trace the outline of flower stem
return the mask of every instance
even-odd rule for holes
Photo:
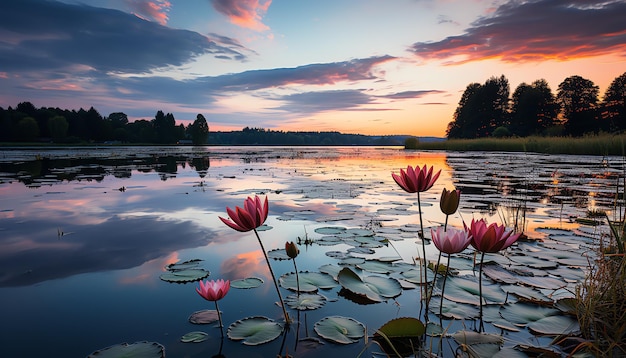
[[[299,287],[299,279],[298,270],[296,265],[296,261],[294,257],[293,259],[294,269],[296,274],[297,290],[297,294],[298,298],[300,294]]]
[[[428,321],[429,303],[428,291],[427,270],[427,263],[425,245],[425,239],[421,206],[420,191],[417,192],[418,209],[420,224],[420,236],[422,244],[423,262],[423,267],[424,287],[423,291],[425,303],[425,320]]]
[[[271,265],[263,244],[258,233],[256,229],[254,229],[254,232],[257,238],[260,245],[266,261],[269,270],[280,301],[281,307],[282,308],[286,324],[288,325],[290,324],[290,320],[285,308],[285,305],[281,294]]]
[[[214,301],[215,303],[216,310],[218,315],[219,325],[222,338],[223,338],[223,324],[222,320],[221,313],[218,306],[218,301]]]
[[[479,332],[482,332],[484,328],[483,321],[483,309],[482,288],[482,276],[483,262],[485,254],[485,252],[481,252],[481,257],[479,269],[479,297],[480,309],[479,313],[480,325]]]
[[[446,270],[442,287],[441,298],[439,310],[439,314],[441,318],[442,315],[442,311],[443,303],[445,288],[446,281],[449,274],[450,258],[450,256],[452,255],[448,254],[448,258],[447,263]]]

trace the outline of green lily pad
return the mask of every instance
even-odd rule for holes
[[[337,284],[333,278],[328,274],[317,272],[310,272],[299,272],[296,279],[296,274],[292,272],[283,275],[279,278],[279,282],[282,287],[290,290],[304,292],[314,292],[320,289],[330,289],[336,287]],[[298,279],[299,281],[299,289],[298,286]]]
[[[320,272],[328,274],[332,276],[334,280],[338,280],[337,279],[338,274],[342,268],[339,266],[335,264],[325,264],[325,265],[318,267]]]
[[[287,255],[285,248],[280,248],[278,249],[274,249],[267,252],[268,257],[275,260],[288,260],[292,259]]]
[[[243,344],[252,346],[267,343],[279,337],[283,330],[283,326],[280,324],[266,317],[255,316],[236,321],[229,326],[227,332],[227,336],[232,340],[241,340]]]
[[[543,335],[568,335],[580,332],[580,327],[578,322],[574,317],[563,315],[545,317],[533,322],[529,323],[527,327],[532,333]]]
[[[353,271],[351,269],[346,267],[341,270],[338,275],[338,281],[345,289],[360,296],[363,296],[372,301],[381,302],[387,299],[396,297],[400,295],[402,291],[402,288],[399,282],[395,279],[389,277],[373,276],[366,277],[362,279]]]
[[[340,316],[330,316],[322,319],[314,324],[314,329],[317,334],[326,339],[336,343],[345,344],[355,343],[356,342],[365,335],[365,326],[354,319]]]
[[[503,343],[504,339],[502,336],[494,334],[480,333],[473,331],[465,330],[455,332],[452,336],[457,343],[466,345],[485,344],[494,344],[499,345]]]
[[[323,227],[319,228],[316,228],[314,231],[319,234],[324,235],[336,235],[346,231],[346,227]]]
[[[174,263],[170,264],[165,267],[167,271],[176,271],[190,269],[195,268],[203,261],[199,259],[193,259],[187,261]]]
[[[508,321],[514,324],[524,326],[532,322],[551,316],[559,315],[562,313],[557,309],[526,303],[517,303],[513,304],[509,304],[505,305],[500,308],[500,315]]]
[[[165,358],[165,348],[160,343],[154,342],[140,341],[142,342],[136,342],[132,344],[122,343],[98,350],[90,354],[87,358]]]
[[[191,314],[189,318],[189,322],[195,324],[209,324],[215,322],[219,320],[219,318],[217,310],[200,310],[202,311],[197,311]]]
[[[452,301],[477,305],[480,305],[479,284],[478,278],[471,275],[462,276],[449,277],[446,282],[444,297]],[[506,294],[498,285],[490,284],[488,280],[483,279],[482,286],[482,296],[483,302],[489,303],[504,304],[507,299]]]
[[[233,288],[244,289],[248,289],[255,288],[261,286],[264,282],[261,278],[251,277],[249,278],[242,279],[236,280],[234,280],[230,282],[230,287]]]
[[[312,310],[317,309],[321,307],[325,304],[326,300],[324,296],[318,294],[302,293],[298,295],[296,294],[288,295],[284,300],[286,305],[292,309],[301,310]]]
[[[420,285],[424,283],[422,278],[423,272],[421,268],[412,268],[405,271],[401,274],[406,281]],[[431,283],[434,279],[434,273],[431,269],[427,269],[426,274],[427,282]]]
[[[415,352],[420,343],[420,337],[425,333],[426,329],[424,325],[419,319],[408,317],[404,317],[391,320],[386,323],[375,332],[373,338],[381,347],[384,351],[390,355],[398,353],[402,356],[408,356]]]
[[[389,263],[376,260],[368,260],[356,266],[362,270],[367,271],[372,273],[387,274],[394,272],[395,268]]]
[[[167,282],[178,283],[184,283],[198,281],[203,279],[209,276],[210,272],[203,269],[186,269],[180,270],[167,272],[161,275],[160,279]]]
[[[198,331],[193,331],[195,332],[190,332],[186,334],[181,337],[181,342],[186,343],[197,343],[205,341],[208,337],[208,334],[204,332]]]

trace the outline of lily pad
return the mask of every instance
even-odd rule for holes
[[[568,335],[578,333],[580,329],[578,321],[571,316],[563,315],[559,315],[557,316],[549,316],[530,323],[527,327],[529,330],[535,334],[546,335]]]
[[[317,309],[323,306],[326,302],[326,298],[319,294],[301,293],[300,295],[294,294],[285,297],[285,304],[292,309],[301,310],[312,310]]]
[[[457,343],[466,345],[483,344],[495,344],[499,345],[503,343],[504,339],[502,336],[494,334],[480,333],[473,331],[465,330],[461,330],[451,335]]]
[[[316,228],[314,231],[319,234],[324,235],[336,235],[346,231],[346,227],[323,227],[319,228]]]
[[[170,264],[165,267],[167,271],[175,271],[184,270],[188,269],[195,268],[203,261],[199,259],[193,259],[187,261],[174,263]]]
[[[297,276],[293,272],[282,275],[279,279],[280,285],[284,288],[296,291],[299,289],[300,292],[314,292],[320,289],[328,289],[336,287],[337,284],[333,278],[328,274],[317,272],[310,272],[299,272]],[[298,285],[298,279],[299,281],[299,288]]]
[[[408,317],[404,317],[391,320],[386,323],[375,332],[373,339],[377,341],[384,351],[391,355],[397,352],[402,356],[408,356],[415,352],[420,343],[420,337],[425,333],[426,329],[424,325],[419,319]]]
[[[422,278],[423,272],[421,268],[412,268],[401,273],[403,277],[406,281],[420,285],[424,283]],[[434,272],[428,268],[426,272],[427,282],[431,283],[434,279]]]
[[[525,303],[516,303],[502,306],[500,309],[500,315],[505,319],[514,324],[524,326],[530,323],[547,317],[561,314],[561,312],[557,309]]]
[[[389,277],[373,276],[366,277],[362,279],[353,271],[349,268],[346,267],[341,270],[338,275],[338,281],[344,288],[358,295],[363,296],[372,301],[381,302],[387,299],[396,297],[400,295],[402,291],[402,288],[399,282],[395,279]]]
[[[230,282],[230,287],[233,288],[244,289],[248,289],[255,288],[261,286],[264,282],[261,278],[251,277],[249,278],[242,279],[236,280],[234,280]]]
[[[452,301],[463,303],[467,303],[476,305],[480,305],[479,285],[478,278],[470,275],[463,276],[449,277],[446,282],[444,297]],[[482,281],[482,298],[484,303],[492,303],[503,304],[507,301],[506,293],[500,289],[499,285],[490,284],[487,279]]]
[[[278,249],[274,249],[267,252],[268,257],[275,260],[288,260],[292,259],[287,255],[285,248],[280,248]]]
[[[209,324],[215,322],[219,320],[219,318],[217,310],[200,310],[202,311],[197,311],[191,314],[189,318],[189,322],[195,324]]]
[[[190,332],[186,334],[181,337],[181,342],[186,343],[197,343],[205,341],[208,337],[208,334],[204,332],[198,331],[193,331],[195,332]]]
[[[209,276],[210,272],[203,269],[186,269],[180,270],[167,272],[161,275],[160,279],[167,282],[178,283],[184,283],[198,281],[203,279]]]
[[[279,337],[283,330],[283,326],[280,324],[266,317],[256,316],[236,321],[228,327],[227,334],[230,339],[238,341],[241,340],[243,344],[252,346],[267,343]]]
[[[338,316],[330,316],[322,319],[314,324],[314,331],[323,338],[336,343],[345,344],[350,344],[356,342],[365,335],[365,326],[356,320],[351,318]]]
[[[87,358],[125,358],[123,357],[132,358],[165,358],[165,348],[160,343],[154,342],[140,341],[132,344],[122,343],[98,350],[90,354]]]
[[[387,274],[391,273],[395,271],[394,267],[389,263],[376,260],[368,260],[356,266],[362,270],[367,271],[372,273]]]

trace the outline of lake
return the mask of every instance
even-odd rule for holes
[[[550,155],[527,153],[446,152],[420,152],[391,147],[102,147],[80,148],[3,148],[0,152],[0,304],[1,308],[0,357],[82,357],[119,343],[157,342],[169,357],[245,356],[344,357],[376,355],[383,350],[370,337],[387,321],[400,317],[423,318],[419,281],[413,280],[421,252],[419,211],[416,196],[403,191],[390,176],[408,166],[432,166],[442,173],[433,188],[421,194],[420,204],[427,238],[431,227],[443,225],[445,218],[438,207],[442,188],[462,190],[459,210],[449,218],[449,226],[460,228],[474,218],[515,226],[528,236],[502,254],[487,255],[484,280],[494,295],[485,299],[485,331],[503,338],[499,346],[525,357],[522,347],[540,347],[562,354],[561,347],[551,345],[553,334],[539,330],[528,321],[514,321],[520,308],[533,310],[573,296],[577,285],[583,281],[605,226],[602,222],[580,221],[591,211],[608,210],[615,213],[615,192],[624,176],[624,160],[620,157]],[[377,275],[401,284],[401,294],[381,301],[361,301],[340,285],[315,291],[322,297],[319,309],[287,310],[296,321],[275,340],[253,346],[221,336],[217,324],[193,324],[188,319],[194,312],[216,308],[196,293],[197,282],[181,283],[164,280],[173,264],[186,262],[210,272],[208,279],[262,279],[260,287],[232,288],[219,303],[225,327],[248,317],[261,316],[282,323],[282,312],[263,253],[253,232],[238,232],[224,225],[218,217],[227,217],[226,207],[242,206],[245,198],[256,195],[269,198],[269,217],[259,234],[266,250],[271,252],[273,271],[285,280],[294,269],[292,260],[278,260],[287,241],[299,242],[298,271],[334,276],[346,266],[363,278]],[[429,320],[444,328],[443,335],[428,335],[424,342],[425,350],[450,357],[460,344],[454,333],[477,330],[475,282],[478,273],[472,248],[452,257],[450,267],[455,274],[446,285],[445,316],[438,317],[441,274],[430,305]],[[362,324],[370,338],[357,338],[352,344],[339,344],[317,335],[316,323],[330,316],[348,317]],[[181,337],[196,330],[207,334],[200,343],[181,342]],[[427,241],[427,259],[434,263],[438,258],[438,250]],[[564,312],[552,311],[545,316],[566,316]],[[283,297],[296,294],[281,286]]]

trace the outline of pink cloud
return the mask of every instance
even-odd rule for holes
[[[134,14],[139,17],[150,21],[154,21],[162,25],[166,25],[169,18],[167,14],[171,6],[170,2],[166,0],[155,0],[151,1],[139,0],[126,0],[127,5],[131,8]]]
[[[270,0],[212,0],[213,7],[219,12],[227,16],[233,24],[257,31],[264,31],[269,30],[269,27],[261,22],[263,16],[267,11],[272,1]]]

